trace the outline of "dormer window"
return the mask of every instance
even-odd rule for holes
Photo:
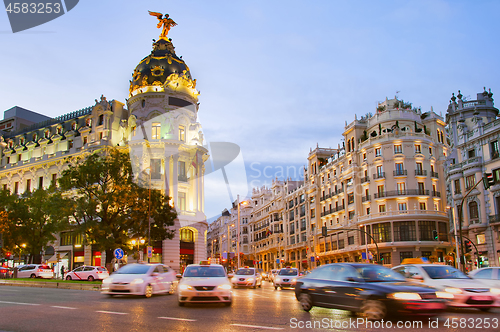
[[[77,127],[77,123],[75,122],[73,122],[71,126],[71,129],[74,131],[76,131]]]
[[[20,139],[20,144],[23,145],[25,143],[25,139],[26,138],[22,137]]]
[[[58,127],[57,128],[57,134],[61,135],[62,133],[62,127],[60,126]]]
[[[92,125],[92,119],[88,118],[86,121],[86,125],[87,127],[91,127]]]
[[[9,141],[9,148],[13,148],[13,141]]]
[[[37,134],[36,133],[32,135],[32,141],[35,142],[37,141]]]
[[[46,130],[44,133],[44,138],[49,138],[49,132],[50,134],[49,130]]]

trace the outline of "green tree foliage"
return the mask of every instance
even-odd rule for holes
[[[69,160],[67,169],[63,172],[59,182],[60,188],[65,191],[75,227],[75,231],[84,234],[85,244],[93,244],[102,251],[106,251],[106,260],[109,264],[113,258],[112,251],[116,248],[130,247],[130,239],[139,237],[148,238],[148,213],[150,209],[151,221],[151,242],[173,238],[175,232],[167,226],[173,226],[177,215],[175,211],[169,204],[170,198],[164,195],[158,190],[149,190],[149,181],[143,181],[142,185],[138,185],[134,177],[127,149],[105,148],[81,160]]]
[[[42,259],[41,254],[45,246],[50,242],[56,240],[55,234],[67,227],[67,211],[61,194],[52,189],[38,189],[32,192],[27,192],[19,196],[3,190],[0,194],[1,215],[0,220],[0,232],[2,232],[4,239],[4,250],[8,250],[12,252],[17,252],[23,246],[23,254],[29,254],[29,263],[41,263]]]

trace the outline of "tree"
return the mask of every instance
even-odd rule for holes
[[[24,251],[29,253],[29,263],[41,263],[42,259],[41,254],[46,244],[56,239],[54,234],[64,229],[67,225],[67,212],[65,208],[64,201],[60,193],[52,189],[38,189],[32,192],[27,191],[19,197],[4,190],[0,195],[0,199],[2,208],[2,217],[0,220],[0,230],[3,234],[4,238],[5,249],[15,253],[22,246]]]
[[[130,246],[130,239],[139,237],[148,238],[148,215],[151,214],[151,242],[174,238],[174,231],[168,228],[173,225],[178,213],[169,205],[170,198],[164,195],[158,190],[150,190],[145,186],[141,186],[136,183],[127,149],[105,148],[94,153],[84,159],[76,160],[68,160],[68,168],[62,173],[62,177],[58,180],[61,189],[65,191],[71,207],[72,220],[75,226],[75,231],[84,234],[85,244],[93,244],[102,251],[106,251],[106,263],[110,263],[113,257],[112,252],[115,248]]]

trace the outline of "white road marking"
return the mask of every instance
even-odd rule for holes
[[[6,301],[0,301],[0,303],[12,304],[25,305],[30,305],[37,306],[41,304],[27,303],[12,302]]]
[[[8,289],[1,289],[0,291],[6,291],[17,292],[20,290]]]
[[[255,328],[265,329],[278,330],[283,330],[284,328],[271,327],[261,326],[252,325],[238,324],[232,324],[230,325],[242,327]]]
[[[73,307],[60,306],[50,306],[53,308],[68,309],[78,309]]]
[[[182,318],[166,317],[157,317],[160,319],[174,320],[185,321],[197,321],[194,319],[188,319]]]
[[[129,313],[118,312],[104,311],[103,311],[95,311],[99,313],[113,314],[120,315],[125,315]]]

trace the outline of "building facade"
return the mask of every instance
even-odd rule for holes
[[[87,155],[105,146],[117,146],[130,154],[134,173],[145,186],[160,190],[171,197],[171,204],[177,209],[178,217],[175,221],[175,238],[154,244],[152,261],[165,263],[179,272],[186,265],[206,259],[206,239],[208,226],[204,212],[204,161],[208,158],[207,151],[203,146],[203,135],[201,125],[196,121],[199,105],[196,84],[185,62],[176,55],[171,39],[161,36],[154,44],[151,53],[141,61],[134,71],[130,82],[129,99],[124,103],[115,100],[109,101],[103,96],[92,106],[54,118],[50,118],[18,107],[5,111],[5,118],[0,125],[5,127],[0,136],[1,165],[0,170],[0,184],[3,188],[17,194],[41,188],[46,188],[55,182],[65,168],[67,158],[75,158]],[[48,245],[45,252],[50,255],[45,259],[72,268],[79,265],[101,265],[105,260],[102,254],[91,246],[85,246],[81,234],[61,233],[57,241]],[[129,261],[139,259],[129,257]]]
[[[448,200],[453,211],[451,227],[454,234],[460,234],[460,218],[463,238],[469,240],[474,244],[472,252],[466,254],[466,265],[469,270],[475,268],[479,263],[479,267],[494,266],[500,266],[499,254],[500,250],[500,161],[499,154],[500,122],[497,118],[499,111],[494,105],[491,91],[484,89],[483,93],[478,93],[476,100],[466,100],[459,91],[457,96],[452,95],[447,112],[446,119],[451,151],[448,157],[447,164]],[[486,190],[482,181],[483,173],[492,173],[497,184]]]

